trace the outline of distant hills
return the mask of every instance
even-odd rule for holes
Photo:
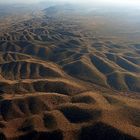
[[[1,57],[3,61],[1,73],[1,78],[2,76],[4,80],[7,77],[18,77],[22,79],[22,77],[17,75],[16,74],[25,75],[26,72],[28,76],[27,80],[31,78],[32,73],[30,69],[31,66],[25,70],[23,70],[24,74],[22,74],[22,70],[14,75],[9,76],[6,70],[11,68],[10,73],[15,68],[22,67],[22,62],[26,67],[26,55],[28,55],[27,59],[33,57],[35,62],[33,65],[35,69],[36,65],[36,59],[51,61],[58,64],[67,74],[73,77],[83,81],[92,83],[103,87],[120,91],[136,92],[140,92],[140,86],[139,88],[140,80],[140,69],[139,44],[131,44],[129,43],[125,44],[121,39],[119,44],[119,38],[116,37],[113,41],[97,35],[94,38],[94,31],[88,31],[86,23],[84,18],[77,15],[77,11],[70,5],[65,5],[63,6],[56,6],[50,7],[44,10],[46,15],[35,19],[31,19],[12,26],[10,30],[6,34],[2,33],[0,37],[1,41],[1,45],[0,50],[3,53]],[[25,58],[24,62],[18,61],[20,53]],[[72,10],[73,14],[71,16],[70,14]],[[63,15],[62,17],[57,16],[59,15]],[[17,62],[12,63],[13,60]],[[88,28],[91,28],[90,24]],[[76,15],[78,18],[76,20]],[[36,72],[36,76],[38,75]]]

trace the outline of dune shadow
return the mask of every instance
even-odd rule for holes
[[[48,132],[39,132],[33,131],[25,135],[20,137],[19,140],[63,140],[63,136],[62,132],[58,131]]]
[[[137,139],[133,137],[126,134],[125,134],[117,129],[113,128],[113,127],[108,125],[101,122],[99,122],[94,125],[82,128],[80,135],[79,140],[95,140],[93,139],[98,140],[137,140]]]

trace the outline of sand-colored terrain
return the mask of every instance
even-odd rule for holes
[[[20,13],[20,16],[15,16],[16,21],[12,20],[13,15],[6,16],[5,20],[1,20],[0,25],[4,25],[5,21],[7,21],[4,27],[0,26],[0,140],[95,140],[140,140],[140,50],[140,43],[124,40],[117,36],[105,36],[103,37],[93,30],[96,26],[96,30],[100,24],[86,24],[91,21],[86,15],[81,15],[75,10],[70,15],[70,7],[60,11],[61,7],[50,7],[50,8],[27,15]],[[91,26],[95,26],[92,30]]]

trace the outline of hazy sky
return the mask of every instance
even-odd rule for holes
[[[108,3],[112,3],[116,4],[114,3],[123,4],[136,5],[140,5],[140,0],[0,0],[0,3],[35,3],[44,1],[48,2],[46,1],[51,1],[56,2],[54,1],[58,2],[61,1],[59,2],[65,1],[71,3],[71,2],[78,3],[78,2],[83,3],[90,3],[97,2]]]

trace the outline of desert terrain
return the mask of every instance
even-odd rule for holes
[[[101,7],[96,9],[92,9],[82,6],[79,7],[67,4],[65,5],[46,6],[42,5],[30,7],[24,6],[20,7],[16,5],[7,8],[3,5],[0,6],[0,140],[140,140],[140,31],[139,26],[140,20],[136,18],[140,16],[133,8],[132,14],[127,17],[128,11],[120,9],[116,12],[113,8],[109,11],[105,9],[101,11]]]

